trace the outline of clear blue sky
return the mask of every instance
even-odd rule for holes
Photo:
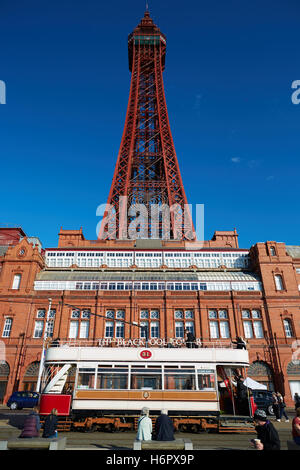
[[[188,201],[192,204],[205,204],[205,238],[210,239],[215,231],[237,228],[241,247],[246,248],[259,241],[273,240],[300,245],[299,187],[300,153],[300,106],[292,103],[292,82],[300,79],[300,0],[220,0],[212,1],[190,0],[149,0],[150,12],[155,22],[167,36],[167,58],[164,80],[171,127]],[[82,227],[87,239],[96,239],[96,207],[107,200],[123,130],[130,83],[127,52],[127,36],[139,22],[144,13],[146,3],[142,0],[119,1],[82,0],[0,0],[0,77],[7,85],[7,105],[0,105],[0,153],[1,157],[0,224],[22,226],[27,235],[40,237],[44,247],[57,246],[59,228],[76,229]]]

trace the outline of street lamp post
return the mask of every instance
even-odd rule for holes
[[[41,357],[39,369],[37,385],[36,386],[36,392],[40,392],[41,380],[42,375],[45,359],[45,346],[48,333],[48,327],[50,315],[52,300],[53,299],[49,298],[49,304],[47,314],[46,322],[43,339],[43,344]]]

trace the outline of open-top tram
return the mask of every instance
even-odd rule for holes
[[[60,416],[66,418],[73,428],[88,430],[101,429],[134,429],[141,409],[146,406],[150,409],[150,415],[154,418],[160,414],[161,409],[166,408],[174,421],[175,429],[188,429],[199,430],[217,426],[226,408],[229,413],[236,415],[235,403],[232,384],[236,375],[244,372],[249,364],[248,351],[227,347],[178,348],[140,347],[94,347],[73,345],[66,343],[56,347],[47,348],[43,378],[43,391],[40,410],[41,415],[49,413],[53,407],[57,408]],[[251,415],[251,406],[249,406],[249,420]],[[67,401],[71,406],[64,407]],[[69,395],[65,394],[67,388]]]

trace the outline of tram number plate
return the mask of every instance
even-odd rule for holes
[[[152,352],[149,350],[144,350],[140,352],[140,357],[143,359],[150,359],[152,356]]]

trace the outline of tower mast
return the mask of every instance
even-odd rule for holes
[[[147,210],[148,215],[139,226],[138,238],[163,238],[168,239],[191,240],[195,238],[192,221],[183,185],[170,127],[164,90],[163,79],[163,71],[165,67],[166,45],[166,37],[154,23],[150,16],[147,2],[144,17],[128,38],[129,69],[132,73],[130,91],[124,130],[112,183],[107,203],[113,210],[113,215],[105,213],[100,230],[99,238],[117,238],[126,239],[128,227],[134,219],[130,207],[139,208],[142,204]]]

